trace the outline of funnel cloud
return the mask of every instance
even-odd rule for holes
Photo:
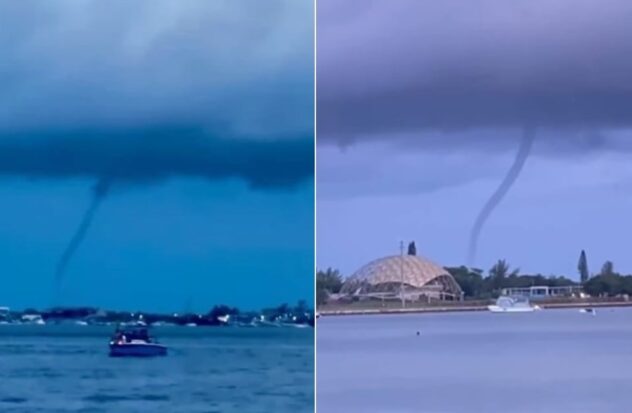
[[[137,187],[159,183],[172,178],[193,178],[213,181],[231,179],[245,182],[251,189],[261,191],[288,191],[308,181],[313,175],[313,144],[308,137],[277,139],[218,139],[201,129],[165,128],[135,130],[97,130],[20,134],[9,136],[0,136],[0,176],[48,179],[61,179],[80,178],[97,179],[97,183],[93,189],[91,202],[83,216],[79,226],[59,259],[55,273],[55,289],[58,297],[69,262],[85,238],[100,205],[113,185]]]
[[[468,253],[468,265],[473,267],[476,263],[476,257],[480,235],[485,223],[489,218],[496,207],[500,204],[511,188],[515,183],[521,172],[531,151],[535,135],[535,129],[531,128],[526,128],[518,150],[512,165],[498,187],[485,204],[479,213],[471,230],[470,235]]]
[[[66,248],[62,254],[57,265],[54,278],[57,297],[59,297],[64,276],[69,262],[84,239],[96,212],[109,190],[110,182],[108,178],[103,178],[96,183],[93,189],[92,199],[88,208],[84,214],[77,229]]]
[[[529,1],[463,0],[319,0],[317,41],[318,129],[319,257],[323,267],[338,266],[348,274],[370,259],[389,253],[400,239],[417,239],[419,250],[448,265],[462,265],[465,257],[491,266],[491,260],[502,258],[522,261],[515,264],[538,271],[558,271],[573,275],[576,254],[592,242],[591,251],[601,251],[604,261],[610,251],[620,251],[617,259],[628,260],[617,244],[600,245],[575,227],[591,226],[593,234],[608,226],[627,221],[625,207],[596,199],[617,199],[627,207],[630,183],[629,161],[632,145],[632,3],[624,0],[535,0]],[[517,236],[509,244],[502,238],[502,227],[489,219],[498,212],[507,213],[506,220],[529,219],[529,227],[515,226]],[[467,200],[481,197],[482,181],[503,180],[481,211]],[[506,192],[520,189],[534,200],[530,208],[510,203]],[[497,176],[496,161],[515,156],[514,164],[505,176]],[[516,182],[528,158],[533,180]],[[363,234],[363,251],[350,252],[348,246],[359,234]],[[484,230],[485,248],[476,249]],[[537,126],[537,145],[533,145],[535,131],[524,126]],[[497,210],[499,202],[507,202],[507,209]],[[620,215],[605,213],[620,207]],[[468,210],[477,220],[471,223]],[[552,235],[551,226],[560,229]]]
[[[171,182],[147,197],[172,190],[169,200],[179,199],[179,206],[212,196],[219,198],[206,208],[220,208],[230,191],[241,194],[231,199],[237,204],[221,214],[222,222],[231,222],[231,232],[247,241],[258,234],[258,226],[274,222],[275,234],[265,233],[266,241],[252,244],[270,246],[286,261],[280,245],[300,227],[302,232],[291,239],[310,250],[314,238],[299,225],[283,230],[276,217],[278,199],[294,199],[286,215],[294,219],[304,211],[303,198],[314,196],[310,189],[314,168],[314,50],[313,3],[288,0],[271,0],[264,2],[190,0],[182,3],[165,0],[113,0],[106,3],[96,0],[46,2],[27,0],[16,2],[0,2],[0,63],[0,181],[9,193],[28,180],[26,192],[54,197],[79,181],[96,182],[88,205],[75,231],[75,221],[56,221],[49,226],[73,225],[74,232],[53,267],[55,288],[59,290],[80,250],[88,256],[91,248],[83,244],[103,202],[116,190],[130,195],[116,200],[125,203],[140,202],[129,190],[143,190]],[[256,272],[217,262],[200,264],[214,253],[208,251],[197,261],[171,245],[169,253],[129,255],[124,270],[140,274],[125,281],[149,287],[140,264],[151,265],[179,256],[180,264],[193,274],[215,264],[239,279],[243,272]],[[213,224],[214,231],[204,231],[198,248],[210,251],[213,237],[222,238],[217,260],[231,254],[226,236]],[[310,254],[292,259],[297,265],[278,272],[311,273]],[[64,287],[64,299],[85,297],[88,288],[72,293],[85,278]],[[178,189],[192,186],[202,193],[180,200]],[[174,213],[178,220],[193,219],[195,206],[189,206],[190,217]],[[117,271],[95,268],[90,273],[105,276]],[[33,240],[51,230],[46,226],[30,235]],[[163,264],[153,271],[167,283]],[[146,294],[146,300],[159,300],[160,290]],[[145,233],[158,232],[168,224],[160,222]],[[44,271],[32,267],[26,273],[31,277]],[[285,294],[300,288],[303,283],[297,281]],[[145,241],[138,248],[146,252],[151,248]],[[311,297],[311,291],[301,290],[300,297]],[[129,217],[123,213],[117,222],[122,224]],[[155,244],[166,237],[149,237]],[[116,254],[132,254],[120,247]],[[23,257],[20,266],[30,265]],[[253,258],[259,268],[265,264]],[[165,304],[174,301],[163,296]],[[166,205],[152,205],[156,210]],[[127,238],[139,236],[140,230]]]

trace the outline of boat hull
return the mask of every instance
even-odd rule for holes
[[[489,311],[499,313],[519,313],[532,312],[536,311],[536,308],[532,307],[520,307],[522,308],[511,307],[507,308],[493,305],[491,305],[487,307]]]
[[[167,347],[157,344],[138,344],[133,343],[129,344],[111,344],[109,353],[110,357],[148,357],[167,356]]]

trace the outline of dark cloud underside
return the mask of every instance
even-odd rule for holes
[[[191,177],[211,180],[233,178],[240,179],[257,188],[290,187],[303,182],[313,175],[313,140],[308,137],[301,137],[271,140],[267,139],[217,138],[201,130],[181,128],[155,128],[157,129],[91,131],[51,132],[20,134],[0,136],[0,175],[37,178],[68,178],[85,177],[98,179],[107,178],[113,182],[134,185],[150,183],[174,177]]]
[[[438,130],[446,132],[445,145],[463,141],[467,136],[454,133],[484,128],[521,128],[528,124],[550,129],[611,129],[632,127],[632,3],[621,0],[602,1],[546,0],[525,1],[479,0],[474,1],[378,0],[368,2],[349,0],[321,0],[319,4],[318,58],[319,136],[324,141],[348,142],[359,139],[382,138],[392,133]]]

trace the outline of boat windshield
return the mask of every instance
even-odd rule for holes
[[[497,299],[496,304],[497,306],[502,307],[522,306],[529,305],[529,300],[525,297],[516,297],[502,296]]]
[[[510,297],[499,297],[497,300],[496,304],[501,307],[510,307],[514,305],[515,304],[515,300]]]
[[[139,329],[131,329],[117,330],[114,335],[114,340],[121,342],[130,342],[134,340],[139,340],[143,341],[148,342],[152,341],[150,337],[147,329],[143,328]]]

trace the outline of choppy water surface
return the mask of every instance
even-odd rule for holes
[[[630,412],[630,392],[632,385],[632,309],[598,309],[596,316],[580,313],[576,310],[549,310],[526,314],[460,313],[444,314],[323,317],[317,323],[317,404],[319,413],[344,412],[444,412],[448,413],[497,412],[528,413],[539,412]]]
[[[86,326],[0,326],[0,413],[101,412],[205,412],[312,412],[314,402],[313,329],[279,328],[193,328],[177,327],[153,329],[153,333],[171,349],[168,357],[148,359],[108,358],[106,346],[113,329]]]

